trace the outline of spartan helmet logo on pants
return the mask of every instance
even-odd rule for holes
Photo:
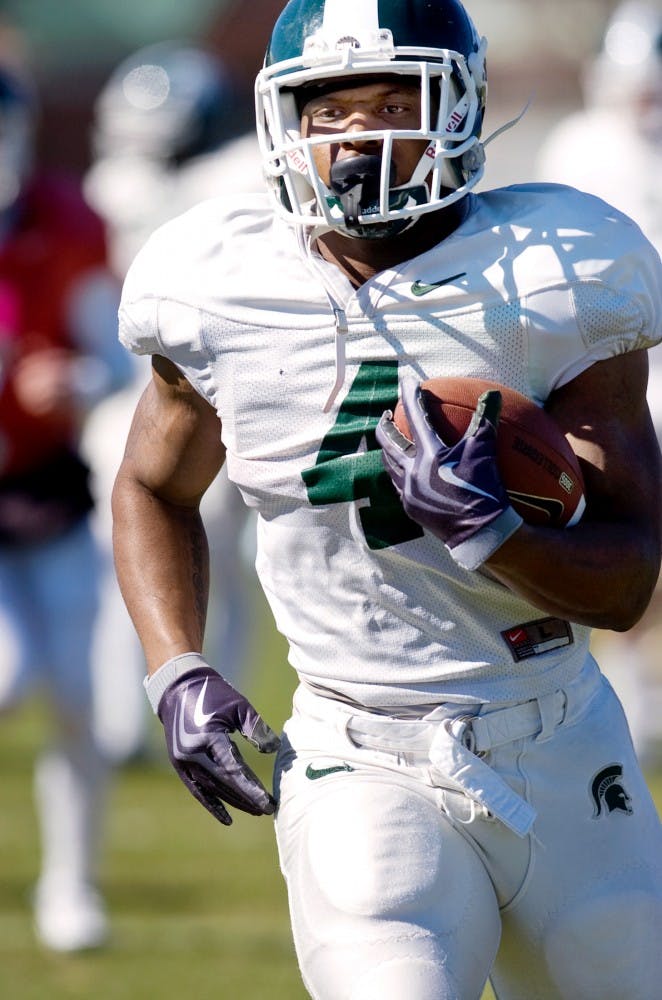
[[[599,772],[594,778],[591,785],[591,792],[595,806],[594,818],[598,818],[603,812],[603,807],[606,814],[618,811],[628,814],[632,814],[631,798],[622,786],[623,766],[620,764],[612,764]]]

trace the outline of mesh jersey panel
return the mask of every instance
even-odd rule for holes
[[[458,568],[440,542],[406,521],[385,484],[373,431],[384,407],[393,405],[403,375],[463,374],[501,381],[543,404],[550,392],[597,361],[660,339],[660,259],[632,224],[615,225],[613,212],[596,199],[556,186],[523,186],[472,197],[472,210],[460,229],[436,248],[354,289],[338,272],[330,282],[290,231],[259,202],[208,202],[160,230],[137,257],[124,287],[120,336],[136,353],[155,351],[170,358],[220,413],[231,476],[260,515],[257,568],[278,627],[288,639],[291,662],[305,681],[371,706],[421,705],[442,699],[511,700],[547,693],[576,676],[587,655],[590,630],[571,625],[572,640],[516,662],[502,633],[546,616],[485,575]],[[334,306],[343,309],[347,330],[342,340],[343,385],[330,412],[322,410],[336,375]],[[593,281],[601,290],[595,298],[583,290]],[[636,327],[627,318],[638,312],[643,321]]]

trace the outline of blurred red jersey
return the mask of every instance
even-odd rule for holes
[[[56,417],[36,414],[25,409],[16,391],[15,377],[19,362],[30,354],[49,349],[81,350],[71,335],[71,300],[73,290],[85,273],[106,265],[105,235],[102,223],[86,204],[76,184],[58,177],[39,177],[34,180],[11,211],[8,230],[3,239],[0,231],[0,418],[0,479],[27,472],[59,452],[76,447],[77,429],[74,410]]]

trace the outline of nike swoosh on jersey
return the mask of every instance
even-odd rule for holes
[[[193,720],[196,726],[201,728],[207,724],[213,716],[213,712],[209,713],[204,712],[204,700],[206,691],[208,684],[208,678],[206,678],[203,686],[197,698],[193,716]]]
[[[411,292],[414,296],[421,297],[439,288],[449,284],[461,278],[466,276],[466,272],[462,272],[439,281],[427,284],[418,280],[413,283],[411,287]]]
[[[306,777],[311,780],[316,780],[337,772],[350,772],[354,770],[354,768],[347,764],[333,766],[325,768],[321,768],[317,769],[309,764],[305,773]]]
[[[498,502],[497,498],[471,483],[467,482],[455,475],[454,470],[458,463],[454,462],[441,465],[438,470],[438,474],[441,479],[448,484],[487,498],[494,500]]]

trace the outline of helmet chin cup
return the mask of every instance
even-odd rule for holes
[[[350,158],[334,161],[330,171],[330,188],[337,197],[343,210],[346,226],[351,229],[358,227],[360,215],[368,215],[379,211],[380,197],[380,183],[382,164],[382,156],[377,154],[360,154]],[[392,162],[389,171],[389,187],[393,184],[395,172]]]

